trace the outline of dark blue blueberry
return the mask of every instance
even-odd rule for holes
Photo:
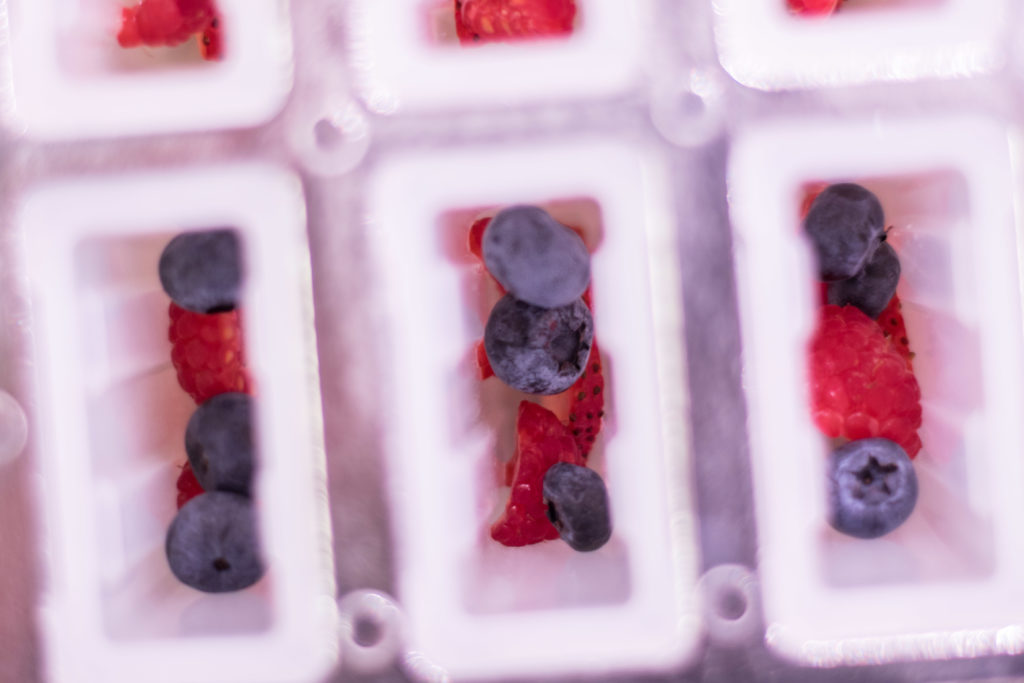
[[[229,228],[208,231],[185,233],[174,237],[164,249],[159,260],[159,275],[163,289],[174,302],[183,308],[198,313],[215,313],[233,310],[238,303],[242,281],[241,249],[237,235]]]
[[[555,220],[544,210],[533,206],[514,206],[498,212],[486,227],[482,239],[483,257],[488,270],[503,287],[517,298],[533,305],[548,308],[567,305],[582,296],[590,281],[590,256],[584,242],[574,231]]]
[[[918,497],[918,483],[912,463],[903,448],[892,441],[882,438],[868,438],[850,442],[835,450],[830,456],[828,468],[829,523],[839,531],[852,536],[866,539],[879,537],[897,528],[911,515]]]
[[[209,399],[197,408],[189,420],[185,435],[185,447],[191,465],[197,479],[206,491],[221,490],[249,496],[254,470],[254,450],[252,428],[252,398],[244,393],[223,393]]]
[[[875,320],[885,308],[895,293],[901,270],[900,263],[894,249],[887,243],[882,243],[875,251],[861,272],[855,276],[846,280],[828,283],[827,292],[828,303],[842,306],[853,305]]]
[[[543,496],[548,508],[548,516],[564,541],[577,551],[593,551],[604,545],[609,539],[612,532],[607,492],[604,482],[596,472],[586,467],[562,462],[551,466],[545,474],[543,482]]]
[[[225,492],[206,492],[192,499],[179,510],[168,531],[165,544],[165,550],[169,565],[174,575],[185,584],[200,591],[215,593],[239,590],[254,584],[263,574],[255,516],[251,502],[243,496]]]
[[[815,249],[820,279],[824,281],[844,280],[858,274],[884,238],[884,215],[880,202],[874,194],[862,186],[851,183],[842,183],[829,186],[814,199],[804,221],[804,228]]]
[[[593,323],[591,313],[585,304],[579,299],[567,305],[554,308],[542,308],[522,301],[507,293],[493,308],[485,327],[484,344],[487,357],[497,377],[511,387],[527,393],[549,395],[566,391],[583,373],[593,340]]]

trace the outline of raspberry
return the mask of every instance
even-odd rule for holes
[[[497,41],[513,38],[524,38],[567,34],[571,32],[576,12],[575,0],[460,0],[456,4],[456,28],[462,43]]]
[[[819,325],[810,343],[810,367],[812,416],[819,429],[828,437],[845,437],[851,440],[873,437],[883,437],[898,443],[912,459],[922,446],[916,431],[921,424],[920,388],[912,372],[897,346],[885,337],[881,327],[853,305],[842,307],[830,305],[823,308]]]
[[[179,509],[186,503],[193,498],[204,492],[203,488],[198,481],[191,467],[190,463],[186,461],[177,480],[177,508]]]
[[[467,27],[462,18],[462,0],[454,0],[455,20],[456,35],[461,43],[468,43],[474,41],[474,33]]]
[[[245,368],[241,324],[238,311],[212,314],[192,313],[171,302],[169,311],[170,321],[169,338],[172,344],[171,358],[181,387],[199,404],[214,396],[228,392],[250,392],[251,381]]]
[[[468,236],[468,248],[471,254],[475,256],[483,263],[482,243],[483,234],[487,226],[491,221],[491,217],[484,217],[477,220],[471,225]]]
[[[494,376],[494,372],[487,357],[483,340],[479,340],[475,346],[475,355],[480,381],[488,378]]]
[[[877,318],[878,324],[882,327],[883,331],[907,362],[908,367],[912,367],[912,361],[914,354],[910,349],[907,333],[901,311],[901,305],[898,296],[894,294],[888,305]]]
[[[581,455],[586,459],[601,429],[604,412],[604,379],[600,354],[595,340],[592,346],[584,373],[568,391],[570,397],[568,424]]]
[[[223,42],[220,24],[221,21],[219,16],[215,15],[209,21],[201,33],[197,33],[196,36],[202,58],[209,61],[213,61],[220,60],[223,56]]]
[[[135,47],[142,44],[155,47],[177,45],[186,41],[190,35],[204,30],[216,15],[213,0],[142,0],[138,5],[122,8],[121,25],[117,38],[122,48]]]
[[[837,10],[839,5],[842,0],[787,0],[788,7],[790,11],[796,14],[807,15],[825,15],[833,13]]]
[[[548,469],[557,462],[565,462],[577,465],[585,465],[571,434],[552,412],[535,403],[524,401],[519,406],[517,421],[517,443],[512,462],[513,472],[511,493],[503,514],[491,527],[491,538],[507,546],[521,546],[559,538],[559,534],[547,515],[547,508],[543,499],[543,480]]]

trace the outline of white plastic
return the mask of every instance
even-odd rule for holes
[[[230,683],[313,681],[336,663],[338,634],[318,410],[315,363],[305,344],[312,332],[308,311],[308,260],[301,189],[295,177],[272,167],[254,164],[65,181],[40,187],[25,197],[18,217],[33,311],[37,398],[34,423],[45,543],[40,619],[50,681],[121,680]],[[255,586],[234,594],[206,595],[178,583],[168,568],[162,544],[175,511],[175,484],[184,455],[184,428],[194,404],[176,382],[167,336],[169,300],[160,288],[156,264],[164,244],[178,232],[231,225],[243,241],[247,273],[243,300],[246,359],[255,379],[259,466],[254,497],[268,574]]]
[[[695,594],[696,550],[690,497],[685,405],[674,397],[685,374],[662,342],[667,336],[677,350],[682,340],[679,322],[660,323],[656,311],[679,316],[678,279],[664,278],[663,262],[674,257],[666,169],[653,151],[587,139],[576,143],[490,147],[407,155],[387,161],[374,175],[369,192],[369,223],[396,342],[386,353],[394,374],[388,448],[389,485],[396,543],[398,598],[408,617],[410,664],[417,672],[439,667],[456,679],[671,669],[695,650],[699,632]],[[518,398],[497,379],[478,381],[471,357],[487,314],[478,264],[465,247],[468,227],[477,211],[523,202],[545,205],[564,222],[581,227],[594,250],[592,264],[596,336],[603,353],[609,398],[606,431],[590,460],[608,485],[614,530],[610,543],[593,553],[576,553],[560,540],[511,549],[491,540],[488,531],[508,492],[499,483],[500,458],[512,455]]]
[[[715,30],[721,64],[736,80],[745,85],[765,90],[845,85],[875,80],[902,81],[933,77],[968,76],[997,67],[1009,37],[1009,3],[1005,0],[846,0],[836,15],[814,18],[789,14],[785,0],[715,0]]]
[[[645,47],[643,38],[649,21],[649,0],[579,0],[578,23],[570,37],[461,47],[454,35],[453,3],[449,0],[352,0],[350,11],[352,61],[364,100],[371,109],[380,113],[490,106],[601,97],[624,93],[644,76]]]
[[[921,634],[1000,628],[1019,624],[1024,616],[1024,550],[1019,533],[1024,517],[1021,417],[1023,409],[1021,302],[1007,132],[996,123],[967,117],[848,122],[805,121],[747,129],[737,140],[729,170],[729,197],[735,233],[763,601],[770,645],[786,655],[812,663],[854,663],[866,652],[877,658],[968,655],[971,649],[939,648]],[[800,231],[799,210],[804,184],[816,182],[860,182],[880,197],[903,270],[898,290],[923,399],[922,452],[914,461],[920,484],[919,504],[905,525],[879,540],[856,540],[833,531],[825,521],[824,465],[827,445],[810,420],[805,353],[813,322],[812,297],[816,295],[809,248]],[[971,637],[976,653],[1020,648],[1020,630],[988,639]]]
[[[218,0],[225,44],[223,60],[202,61],[195,40],[176,48],[121,48],[116,40],[123,3],[116,0],[8,0],[0,5],[0,14],[6,9],[12,65],[13,102],[8,107],[8,125],[37,139],[104,138],[253,126],[269,120],[282,106],[293,82],[288,14],[286,0]]]

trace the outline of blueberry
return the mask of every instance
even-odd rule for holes
[[[909,517],[914,508],[918,494],[917,478],[912,463],[903,448],[892,441],[882,438],[868,438],[850,442],[832,452],[828,465],[829,523],[840,532],[856,537],[866,539],[879,537],[897,528]]]
[[[580,237],[574,231],[555,220],[544,210],[533,206],[513,206],[500,211],[487,225],[482,238],[483,257],[488,270],[505,289],[519,299],[539,307],[552,308],[569,304],[582,296],[590,281],[590,259],[588,250]]]
[[[887,243],[882,243],[867,262],[863,270],[855,276],[846,280],[828,283],[827,294],[828,304],[853,305],[875,320],[886,307],[895,293],[901,270],[900,263],[894,249]]]
[[[582,466],[561,462],[551,466],[545,474],[543,482],[543,496],[548,508],[548,516],[564,541],[577,551],[593,551],[604,545],[612,534],[607,492],[603,480],[595,471]]]
[[[507,293],[493,308],[485,327],[484,346],[489,361],[496,376],[512,388],[528,393],[549,395],[566,391],[583,373],[593,340],[593,323],[590,311],[580,298],[567,305],[554,308],[542,308],[522,301]]]
[[[185,435],[185,447],[190,463],[198,481],[206,491],[228,491],[249,496],[254,468],[254,451],[252,429],[252,401],[250,396],[240,393],[223,393],[209,399],[196,409],[188,422]]]
[[[174,575],[185,584],[200,591],[215,593],[239,590],[254,584],[263,574],[255,516],[251,502],[243,496],[225,492],[206,492],[192,499],[179,510],[168,530],[164,547],[169,565]]]
[[[816,253],[820,279],[824,281],[844,280],[858,274],[884,238],[884,215],[880,202],[874,194],[860,185],[848,183],[830,185],[814,199],[804,221],[804,229],[810,238]]]
[[[174,302],[183,308],[198,313],[213,313],[229,311],[235,308],[239,300],[242,277],[241,251],[238,238],[234,231],[229,229],[218,229],[209,231],[185,233],[174,237],[164,249],[159,260],[159,275],[163,289]]]

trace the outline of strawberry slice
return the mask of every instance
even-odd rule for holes
[[[584,465],[572,435],[551,411],[535,403],[524,401],[519,406],[517,421],[517,443],[512,462],[513,472],[511,493],[502,516],[492,525],[490,532],[493,539],[507,546],[521,546],[558,538],[559,534],[548,518],[542,492],[544,475],[551,466],[559,462]]]
[[[595,340],[592,345],[586,368],[581,376],[568,391],[570,399],[568,426],[583,458],[587,457],[602,427],[604,412],[604,381],[602,364],[599,351]]]
[[[177,481],[177,508],[179,509],[193,498],[204,492],[204,490],[198,481],[190,464],[187,460],[184,465]]]

